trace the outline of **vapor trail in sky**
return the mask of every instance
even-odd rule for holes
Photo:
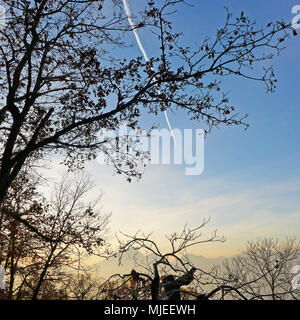
[[[127,0],[122,0],[123,2],[124,7],[128,20],[129,23],[135,36],[136,41],[144,57],[147,62],[150,60],[143,46],[138,33],[135,25],[133,21],[132,16]],[[174,141],[175,146],[176,144],[176,142],[171,125],[170,124],[166,110],[164,110],[164,114],[169,128]],[[160,94],[160,91],[158,87],[158,91]],[[154,80],[156,80],[155,77]]]

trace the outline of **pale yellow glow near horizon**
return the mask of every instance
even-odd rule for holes
[[[104,193],[102,203],[105,211],[113,212],[109,226],[112,239],[120,231],[132,235],[139,230],[149,233],[153,232],[153,239],[164,247],[166,246],[165,235],[181,231],[185,224],[192,228],[201,224],[203,220],[210,217],[210,221],[203,229],[203,238],[208,237],[216,228],[220,236],[224,235],[227,240],[223,243],[214,243],[199,245],[190,249],[191,253],[209,258],[228,257],[238,254],[240,250],[246,247],[248,241],[254,241],[258,238],[272,237],[282,239],[286,237],[293,237],[300,238],[300,210],[290,201],[289,194],[298,194],[300,189],[300,181],[282,182],[277,184],[256,186],[246,185],[240,185],[241,181],[226,181],[223,177],[207,178],[200,176],[196,179],[185,176],[182,170],[166,167],[149,167],[140,182],[127,183],[124,177],[112,176],[112,169],[100,165],[96,162],[91,162],[86,165],[86,170],[92,177],[96,184],[96,188],[90,194],[91,199],[95,198],[102,190]],[[53,161],[51,169],[45,171],[45,175],[58,178],[66,169],[57,161]],[[288,203],[289,210],[282,211],[276,208],[286,208]],[[226,185],[226,189],[221,187]]]

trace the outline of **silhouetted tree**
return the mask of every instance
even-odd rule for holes
[[[240,290],[238,291],[249,299],[262,300],[268,299],[277,300],[282,300],[299,299],[300,295],[299,287],[293,286],[293,278],[297,275],[292,272],[292,267],[299,261],[300,255],[300,244],[296,239],[290,238],[280,242],[279,240],[271,238],[265,238],[250,242],[241,254],[225,261],[223,268],[224,285],[230,285]],[[228,292],[230,298],[239,298],[235,291]]]
[[[83,257],[88,256],[105,254],[106,248],[105,234],[110,215],[102,212],[98,205],[99,198],[93,202],[85,200],[87,194],[94,184],[83,171],[72,176],[70,174],[63,176],[62,180],[56,184],[55,191],[51,200],[44,200],[37,191],[39,183],[31,175],[30,179],[25,175],[21,181],[21,175],[14,181],[6,199],[0,209],[0,263],[6,268],[7,280],[6,297],[18,299],[29,298],[33,299],[50,297],[55,298],[66,297],[66,283],[70,277],[67,272],[75,268],[80,271]],[[34,228],[38,228],[42,232],[43,237],[29,229],[17,220],[2,214],[2,208],[26,218]]]
[[[110,299],[118,297],[118,299],[125,299],[133,296],[137,299],[166,300],[180,300],[180,294],[186,292],[182,287],[187,286],[196,280],[195,274],[197,271],[200,275],[204,272],[192,264],[188,257],[186,250],[191,247],[211,242],[219,241],[223,242],[225,239],[219,236],[214,232],[209,236],[203,237],[201,230],[209,221],[205,219],[202,224],[196,228],[188,228],[187,226],[179,233],[175,232],[167,237],[169,244],[169,250],[162,251],[157,243],[151,238],[151,234],[147,235],[142,233],[138,233],[132,236],[124,235],[126,240],[120,240],[119,258],[121,263],[123,255],[130,250],[135,250],[132,252],[146,252],[146,261],[140,261],[135,254],[132,258],[139,270],[134,270],[129,274],[122,275],[118,274],[112,275],[107,282],[112,285],[103,284],[103,292],[107,291],[108,286],[110,293]],[[114,284],[113,279],[120,279],[121,283],[117,282]],[[120,294],[119,288],[122,286],[123,290]],[[190,293],[197,297],[198,293]],[[132,286],[132,282],[137,285]],[[116,296],[113,295],[117,292]],[[125,286],[129,283],[129,286]]]

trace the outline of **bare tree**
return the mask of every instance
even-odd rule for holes
[[[209,222],[205,219],[202,224],[196,228],[190,228],[185,226],[181,233],[174,233],[167,237],[169,244],[169,248],[163,251],[151,237],[151,234],[146,235],[139,232],[133,236],[123,234],[126,240],[119,240],[120,244],[120,264],[122,261],[123,254],[133,249],[135,253],[143,251],[146,255],[146,260],[140,261],[137,257],[137,255],[133,256],[136,268],[132,270],[130,274],[121,275],[117,274],[112,275],[102,286],[102,292],[106,292],[109,299],[125,299],[131,297],[131,299],[146,299],[159,300],[163,299],[174,300],[180,300],[180,293],[186,292],[181,288],[188,285],[194,280],[197,272],[205,276],[209,274],[194,266],[189,259],[186,250],[192,247],[207,243],[218,241],[222,242],[226,239],[217,235],[216,231],[211,235],[202,239],[202,228]],[[115,282],[116,278],[120,280]]]
[[[82,273],[77,273],[71,276],[70,281],[68,281],[67,290],[68,299],[83,300],[94,300],[99,298],[99,281],[92,277],[91,273],[89,272],[80,272]]]
[[[41,252],[37,253],[45,262],[42,269],[37,283],[34,288],[33,295],[33,300],[38,297],[39,290],[50,266],[54,264],[56,260],[62,257],[70,259],[76,255],[76,253],[80,255],[81,251],[91,254],[104,254],[103,249],[105,242],[103,237],[110,215],[100,213],[96,208],[97,202],[93,203],[86,203],[83,200],[87,192],[92,188],[93,184],[88,176],[84,173],[80,173],[71,179],[67,175],[62,178],[55,191],[55,196],[51,204],[51,213],[48,218],[50,222],[49,225],[48,237],[54,240],[46,244],[46,248],[43,248]]]
[[[173,31],[170,12],[185,0],[164,0],[160,6],[149,0],[137,23],[137,28],[147,28],[153,31],[161,53],[145,64],[140,56],[127,61],[126,50],[112,50],[117,47],[124,48],[129,44],[122,42],[124,32],[131,31],[119,2],[115,1],[111,16],[104,13],[105,0],[40,0],[5,0],[7,27],[0,30],[0,89],[4,99],[0,101],[0,160],[0,203],[4,200],[6,193],[28,159],[39,160],[52,150],[66,151],[66,164],[82,165],[83,160],[93,158],[100,151],[109,156],[111,152],[107,139],[102,136],[103,130],[115,130],[124,119],[131,128],[138,128],[142,109],[152,114],[157,114],[163,110],[180,108],[185,111],[191,119],[200,121],[207,130],[219,125],[246,125],[244,115],[239,115],[237,107],[231,105],[228,98],[221,88],[222,77],[235,76],[265,83],[268,91],[273,91],[277,84],[272,68],[263,62],[272,58],[283,49],[282,44],[291,32],[296,33],[289,25],[282,21],[270,23],[264,28],[257,27],[243,12],[236,19],[228,12],[223,26],[217,29],[214,39],[206,38],[194,48],[186,47],[180,34]],[[139,158],[141,152],[137,151],[132,159],[124,161],[112,159],[118,173],[127,173],[129,181],[133,176],[139,178],[142,174],[135,168],[135,157]],[[31,228],[28,222],[12,212],[4,213]],[[256,65],[262,66],[262,73],[257,72]]]
[[[281,242],[278,239],[268,238],[249,242],[247,248],[239,255],[233,258],[228,259],[224,264],[223,279],[227,279],[222,284],[229,285],[239,290],[245,296],[249,299],[262,300],[268,299],[277,300],[299,299],[300,290],[293,286],[293,279],[295,275],[292,271],[293,264],[299,259],[300,253],[299,241],[293,238],[289,238]],[[232,299],[241,298],[232,290],[226,293]]]

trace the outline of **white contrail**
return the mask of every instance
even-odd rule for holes
[[[127,0],[122,0],[123,2],[124,7],[128,20],[136,39],[136,41],[144,57],[147,62],[150,61],[150,60],[143,46],[138,33],[135,25],[133,21],[131,12],[128,5]],[[169,128],[174,141],[175,146],[176,144],[175,136],[174,136],[172,128],[170,124],[166,110],[164,110],[164,114]],[[159,87],[158,90],[159,94],[161,93]],[[156,80],[156,78],[153,79]]]

